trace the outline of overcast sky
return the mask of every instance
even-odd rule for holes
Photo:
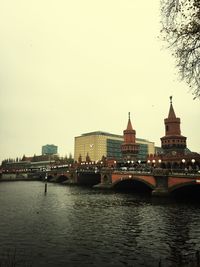
[[[168,116],[169,106],[169,96],[173,94],[173,103],[176,115],[181,118],[181,126],[182,134],[188,138],[187,143],[189,148],[194,151],[200,152],[200,125],[199,121],[200,109],[199,99],[194,101],[188,86],[179,79],[173,58],[170,51],[164,48],[164,43],[159,38],[160,25],[159,0],[149,1],[116,0],[0,0],[0,33],[1,37],[0,50],[0,159],[37,155],[41,154],[41,146],[47,144],[56,144],[61,156],[74,152],[74,137],[87,132],[100,130],[116,134],[122,134],[127,125],[128,112],[131,112],[131,119],[138,138],[145,138],[160,146],[160,139],[164,134],[164,118]]]

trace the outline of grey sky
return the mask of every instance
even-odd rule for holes
[[[169,105],[169,96],[173,94],[173,102],[176,115],[181,118],[181,126],[182,134],[188,137],[188,147],[194,151],[200,152],[199,100],[194,101],[187,85],[179,80],[170,51],[163,49],[164,43],[158,38],[160,29],[159,0],[145,2],[128,0],[75,0],[71,1],[65,0],[0,0],[0,31],[1,35],[0,54],[0,119],[1,123],[0,136],[0,160],[6,158],[26,155],[41,154],[41,147],[48,143],[58,145],[60,155],[73,154],[74,144],[74,137],[86,132],[100,130],[121,135],[127,124],[128,112],[131,112],[132,123],[138,137],[148,139],[160,147],[160,139],[164,134],[164,118],[168,115]]]

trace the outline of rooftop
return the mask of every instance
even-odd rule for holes
[[[107,132],[99,131],[95,131],[93,132],[85,133],[80,136],[84,136],[97,135],[101,135],[115,137],[121,138],[124,136],[120,135],[112,134]]]
[[[93,132],[85,133],[80,136],[85,136],[98,135],[109,136],[109,137],[122,138],[123,140],[123,135],[112,134],[107,132],[101,131],[95,131]],[[140,138],[136,138],[137,141],[149,142],[151,142],[145,139]]]

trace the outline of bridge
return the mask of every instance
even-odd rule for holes
[[[107,170],[102,170],[101,177],[101,183],[97,186],[101,188],[107,187],[114,188],[122,187],[127,188],[132,188],[137,190],[138,186],[143,186],[143,188],[149,190],[153,196],[167,196],[171,194],[176,190],[188,187],[188,190],[198,189],[200,194],[200,173],[173,173],[166,169],[156,169],[152,172],[132,171],[120,171],[116,170],[108,172]]]
[[[152,171],[124,170],[104,167],[100,169],[96,168],[86,169],[77,168],[75,169],[59,170],[52,170],[48,172],[48,180],[51,182],[61,182],[66,184],[87,185],[93,186],[100,189],[117,189],[121,188],[134,190],[136,191],[142,188],[142,189],[150,191],[153,196],[166,196],[170,195],[178,189],[185,188],[192,191],[195,190],[199,190],[200,195],[200,173],[196,172],[192,173],[185,173],[183,170],[178,172],[172,172],[171,170],[158,168]]]
[[[180,189],[184,188],[192,192],[198,190],[200,196],[200,172],[186,173],[182,170],[172,172],[172,170],[157,168],[153,170],[131,170],[125,169],[125,170],[113,168],[105,167],[100,168],[96,166],[90,168],[72,167],[71,168],[67,167],[63,168],[58,168],[32,173],[20,173],[16,174],[7,173],[1,174],[0,180],[19,180],[23,180],[36,179],[43,180],[47,176],[49,182],[53,182],[62,183],[70,185],[86,185],[101,189],[129,189],[137,191],[143,190],[148,191],[154,196],[168,196]]]

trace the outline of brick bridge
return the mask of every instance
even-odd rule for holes
[[[155,169],[152,173],[123,171],[110,171],[102,170],[101,177],[101,182],[99,187],[103,187],[110,186],[112,189],[121,184],[126,183],[126,185],[139,183],[144,185],[152,191],[152,195],[157,196],[166,196],[178,189],[188,186],[194,186],[198,187],[200,192],[200,174],[189,174],[179,173],[175,174],[169,173],[169,171],[165,169]]]
[[[88,185],[93,186],[96,188],[108,189],[121,188],[119,187],[133,190],[137,190],[141,187],[145,188],[151,191],[152,196],[165,196],[169,195],[174,192],[178,189],[184,188],[192,192],[196,190],[200,195],[200,172],[190,173],[186,173],[185,174],[183,170],[179,170],[179,173],[172,173],[166,169],[157,168],[152,171],[154,172],[137,170],[132,171],[128,170],[123,171],[121,170],[105,167],[100,168],[96,166],[93,167],[84,169],[84,168],[60,168],[52,169],[47,171],[16,173],[7,172],[0,175],[0,181],[9,180],[26,180],[37,179],[44,180],[47,174],[48,181],[53,182],[71,184],[84,185]]]
[[[165,169],[155,169],[151,174],[150,172],[128,171],[115,170],[110,168],[102,168],[101,170],[95,169],[88,170],[78,169],[73,169],[60,172],[50,171],[48,174],[49,180],[53,182],[63,182],[67,184],[90,185],[94,186],[96,188],[109,188],[113,189],[125,184],[128,186],[132,185],[134,189],[134,184],[139,184],[143,185],[147,188],[152,191],[152,196],[165,196],[169,195],[176,190],[184,187],[193,190],[192,188],[199,188],[200,193],[200,173],[192,173],[188,174],[184,173],[171,173]]]

